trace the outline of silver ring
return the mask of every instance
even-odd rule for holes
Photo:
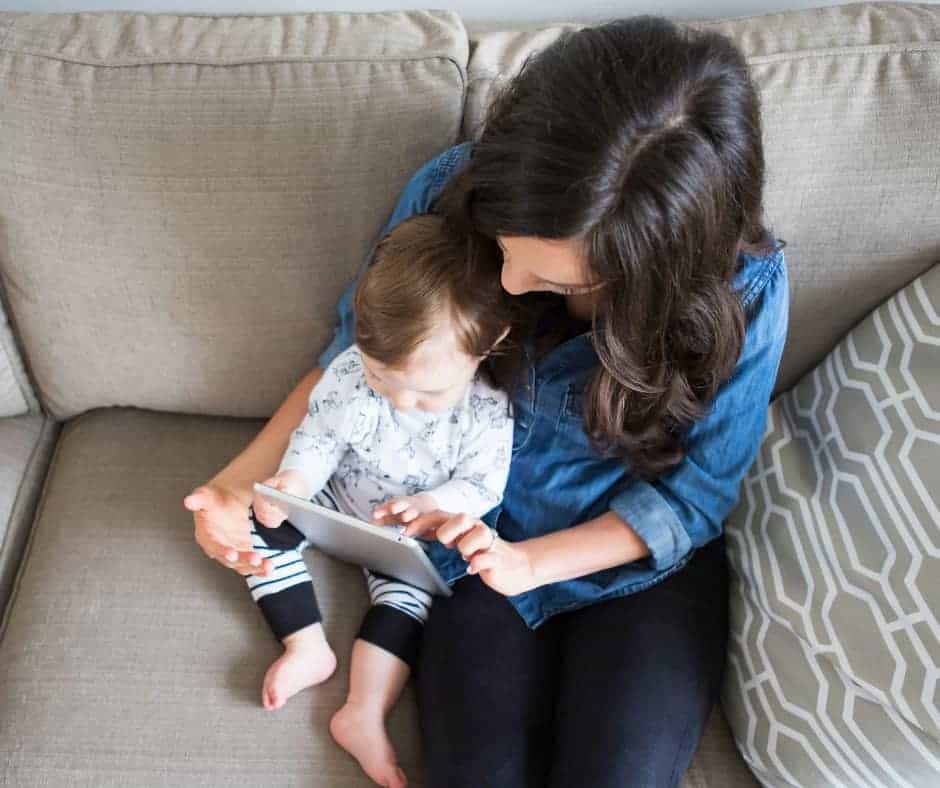
[[[490,527],[489,529],[491,536],[491,541],[487,548],[485,548],[484,552],[488,552],[492,550],[496,543],[498,536],[496,529]]]

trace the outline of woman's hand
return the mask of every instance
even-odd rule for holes
[[[524,543],[509,543],[497,537],[495,531],[479,520],[464,514],[451,517],[436,528],[437,539],[447,547],[456,547],[469,565],[468,574],[478,574],[485,584],[504,595],[511,596],[531,590],[539,585],[535,578],[532,563]]]
[[[375,524],[380,525],[408,524],[417,519],[420,515],[438,511],[438,505],[432,496],[423,493],[411,496],[404,496],[388,500],[374,509],[372,517]]]
[[[195,489],[184,500],[184,507],[193,513],[196,540],[207,556],[243,575],[267,576],[273,569],[272,563],[252,549],[247,504],[224,486],[210,482]]]

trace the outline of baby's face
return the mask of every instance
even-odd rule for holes
[[[456,405],[475,375],[481,359],[467,355],[460,347],[453,331],[447,328],[439,331],[423,342],[403,363],[393,367],[387,366],[362,352],[366,379],[373,390],[390,401],[397,410],[444,411]]]

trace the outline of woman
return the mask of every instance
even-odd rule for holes
[[[437,513],[412,526],[455,548],[452,579],[470,570],[433,609],[424,636],[416,681],[429,780],[433,786],[653,786],[679,784],[695,750],[720,684],[725,652],[727,584],[721,528],[762,437],[766,410],[786,336],[787,282],[781,247],[762,226],[763,157],[758,100],[741,53],[716,33],[683,32],[663,20],[642,17],[570,33],[532,58],[492,106],[479,142],[454,147],[415,173],[385,230],[410,214],[440,210],[452,225],[500,247],[502,286],[523,305],[513,333],[518,350],[498,365],[510,381],[516,419],[513,461],[503,505],[480,522]],[[245,513],[251,482],[271,474],[320,372],[315,369],[295,389],[257,438],[211,482],[186,499],[196,519],[196,538],[210,556],[243,573],[265,571],[260,559],[246,550]],[[353,321],[347,292],[340,304],[341,324],[321,366],[350,343]]]

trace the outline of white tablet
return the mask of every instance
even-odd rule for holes
[[[375,571],[406,582],[434,594],[450,596],[451,591],[416,539],[401,535],[399,528],[372,524],[256,482],[253,489],[265,498],[288,505],[288,520],[304,534],[310,543],[330,555],[345,561],[365,566]]]

